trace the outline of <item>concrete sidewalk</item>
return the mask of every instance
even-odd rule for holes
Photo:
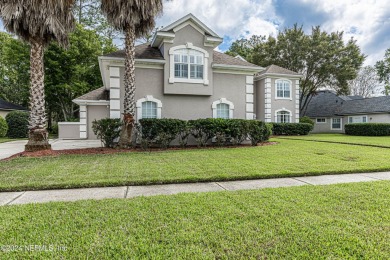
[[[117,198],[132,198],[142,196],[171,195],[181,193],[208,192],[226,191],[253,190],[267,188],[287,187],[309,185],[326,185],[343,183],[364,182],[386,180],[390,180],[390,172],[383,172],[379,173],[367,173],[355,174],[329,175],[308,177],[286,178],[255,180],[218,182],[177,184],[142,186],[128,186],[118,187],[96,188],[58,190],[15,192],[10,192],[0,193],[0,206],[21,204],[54,202],[73,201],[93,199],[94,200]]]
[[[102,147],[101,140],[65,140],[53,139],[48,141],[52,146],[52,150],[67,150],[74,149],[93,148],[97,148]],[[24,148],[27,143],[27,140],[21,140],[17,141],[13,141],[4,143],[0,143],[0,160],[7,158],[24,151]]]

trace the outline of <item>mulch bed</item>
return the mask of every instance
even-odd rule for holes
[[[124,149],[100,148],[71,149],[69,150],[46,150],[34,152],[22,152],[14,155],[8,158],[1,160],[6,161],[22,157],[30,157],[34,158],[45,157],[53,157],[63,155],[83,155],[106,154],[128,153],[131,152],[162,152],[166,151],[189,150],[216,149],[220,147],[211,146],[199,148],[196,146],[188,146],[187,148],[173,147],[167,148],[169,149],[164,150],[160,148],[151,148],[147,150],[139,149],[141,148]],[[248,144],[237,146],[225,146],[220,148],[237,148],[252,147]],[[276,142],[266,142],[258,144],[258,146],[267,146],[279,144]]]

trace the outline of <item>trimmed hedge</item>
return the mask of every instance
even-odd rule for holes
[[[8,129],[7,136],[10,138],[27,138],[28,136],[28,123],[29,115],[27,112],[17,111],[11,111],[5,118],[8,125]]]
[[[173,140],[177,139],[181,147],[185,147],[190,136],[194,137],[198,147],[207,146],[211,142],[217,146],[238,145],[248,138],[252,141],[252,145],[257,145],[257,143],[267,141],[272,133],[272,125],[260,121],[237,119],[202,119],[186,121],[175,119],[141,119],[137,127],[141,145],[143,148],[147,148],[154,144],[158,145],[160,148],[167,149]]]
[[[313,125],[306,123],[273,123],[273,134],[276,135],[308,135],[313,128]]]
[[[390,134],[390,124],[382,123],[358,123],[354,124],[346,124],[345,127],[345,132],[347,135],[362,136],[389,136]]]
[[[0,137],[5,137],[7,133],[8,129],[8,126],[6,120],[2,117],[0,115]]]
[[[104,119],[98,120],[94,120],[92,124],[92,128],[95,135],[101,140],[105,147],[110,148],[114,148],[115,146],[115,141],[120,135],[120,131],[122,124],[120,119],[114,119],[106,118]]]

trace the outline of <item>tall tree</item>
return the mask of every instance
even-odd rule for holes
[[[74,0],[2,0],[0,3],[0,16],[6,29],[29,43],[31,47],[30,58],[30,102],[29,139],[28,143],[25,147],[26,151],[32,151],[50,149],[51,147],[48,141],[48,136],[46,126],[45,96],[44,91],[44,47],[53,39],[63,46],[68,45],[68,34],[74,26],[73,8]]]
[[[57,43],[53,42],[49,45],[45,53],[46,76],[45,81],[45,87],[47,95],[46,100],[48,110],[56,120],[63,120],[67,121],[73,118],[78,109],[72,101],[75,98],[102,86],[102,80],[99,67],[98,57],[104,54],[117,50],[111,40],[102,37],[93,30],[85,29],[82,25],[77,25],[75,30],[69,36],[70,46],[66,50],[60,47]]]
[[[376,69],[380,79],[381,83],[385,83],[385,87],[384,94],[386,95],[390,95],[390,48],[386,50],[385,56],[383,60],[377,62],[375,66]]]
[[[109,23],[112,24],[115,29],[122,31],[125,35],[125,67],[124,84],[125,88],[124,105],[124,112],[123,125],[120,137],[119,145],[122,147],[130,147],[132,144],[132,132],[134,123],[135,107],[135,92],[136,88],[135,79],[135,44],[136,38],[148,34],[155,26],[155,17],[162,12],[162,0],[102,0],[101,8],[106,16]]]
[[[366,98],[370,97],[378,92],[379,88],[379,78],[378,76],[375,68],[371,66],[366,66],[362,68],[361,68],[356,78],[348,82],[350,93],[352,95],[362,96]]]
[[[250,43],[241,43],[232,47],[242,46],[243,50],[239,49],[250,62],[264,67],[274,64],[302,74],[304,74],[300,84],[300,109],[301,117],[305,115],[307,107],[313,95],[322,87],[334,88],[339,94],[348,93],[348,81],[355,78],[365,58],[355,41],[352,39],[344,43],[342,32],[336,32],[328,33],[321,30],[319,26],[312,28],[311,34],[307,35],[300,26],[294,25],[295,26],[280,32],[276,38],[270,36],[266,41],[262,38],[258,38],[254,45]],[[235,49],[231,49],[236,53],[239,52]]]

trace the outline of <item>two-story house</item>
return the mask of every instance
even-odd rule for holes
[[[189,15],[156,32],[151,43],[136,46],[136,67],[135,71],[136,85],[136,120],[143,118],[174,118],[187,120],[203,118],[233,118],[255,120],[262,120],[268,122],[299,122],[299,82],[301,75],[274,65],[264,68],[250,63],[239,57],[234,57],[215,51],[216,47],[222,43],[223,39],[193,15]],[[124,83],[124,51],[118,51],[99,58],[100,68],[104,86],[74,100],[80,107],[80,123],[59,123],[60,138],[67,139],[95,139],[92,129],[92,123],[95,119],[108,118],[120,118],[123,111]]]

